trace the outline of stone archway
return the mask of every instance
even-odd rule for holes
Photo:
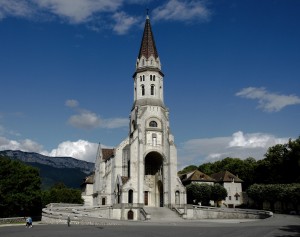
[[[163,195],[164,191],[163,182],[163,156],[159,153],[155,151],[151,152],[146,155],[144,164],[145,166],[145,176],[144,180],[146,185],[151,189],[147,193],[147,203],[143,203],[146,205],[159,207],[164,205]]]

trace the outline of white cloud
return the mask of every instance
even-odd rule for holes
[[[30,4],[30,2],[22,0],[0,0],[0,20],[9,16],[21,17],[25,17],[27,18],[31,17],[34,13],[35,12],[35,8]]]
[[[79,113],[81,114],[73,115],[71,116],[68,121],[71,125],[78,128],[89,129],[96,128],[100,126],[101,124],[101,118],[94,113],[87,111],[83,112]]]
[[[87,23],[87,27],[92,30],[99,32],[102,29],[110,29],[120,35],[125,34],[137,23],[139,19],[129,15],[124,12],[120,12],[121,8],[126,4],[137,4],[139,1],[131,1],[127,2],[123,0],[0,0],[0,20],[9,17],[21,17],[27,19],[44,20],[59,19],[71,24],[80,24]]]
[[[34,152],[42,154],[48,156],[72,157],[77,159],[86,161],[91,162],[95,162],[96,157],[97,153],[98,144],[90,142],[85,140],[71,141],[65,141],[59,144],[57,148],[50,150],[52,151],[47,151],[43,149],[43,146],[36,142],[29,139],[19,140],[21,141],[11,140],[4,137],[0,137],[0,150],[20,150],[26,152]],[[103,148],[108,146],[102,145]]]
[[[213,162],[227,157],[239,158],[244,159],[250,157],[257,159],[263,159],[266,152],[267,152],[268,148],[277,144],[283,144],[288,142],[289,138],[278,138],[273,135],[269,134],[261,133],[253,133],[245,134],[241,131],[238,131],[231,136],[225,137],[206,138],[189,140],[180,145],[179,150],[179,165],[183,167],[194,164],[195,165],[199,165],[203,163],[209,162]]]
[[[139,19],[134,17],[130,16],[123,12],[118,12],[114,14],[113,15],[112,17],[115,22],[115,24],[113,27],[113,31],[120,35],[125,34],[126,34],[131,27],[139,22]]]
[[[68,119],[68,123],[73,126],[77,128],[84,129],[106,128],[110,129],[115,128],[125,127],[128,126],[128,122],[129,122],[128,118],[116,118],[102,119],[101,116],[94,113],[85,109],[79,108],[79,103],[77,100],[71,99],[73,100],[67,100],[65,103],[66,106],[75,109],[75,110],[77,114],[73,115]]]
[[[186,21],[190,22],[192,20],[200,20],[205,21],[209,20],[211,15],[211,11],[207,8],[206,3],[206,1],[184,0],[186,1],[174,0],[170,0],[164,5],[160,6],[153,10],[153,19],[156,20],[167,20]]]
[[[93,143],[83,140],[79,140],[77,141],[65,141],[59,144],[57,148],[49,152],[43,152],[43,154],[48,156],[71,157],[81,160],[92,162],[95,162],[97,151],[98,145],[97,143]]]
[[[4,137],[0,137],[0,150],[17,150],[35,152],[40,152],[43,148],[43,146],[34,141],[30,140],[31,139],[26,139],[18,141],[14,140],[10,140]]]
[[[93,14],[101,12],[110,12],[114,11],[119,8],[122,4],[123,0],[31,0],[34,2],[42,9],[46,10],[62,18],[66,19],[71,23],[80,23],[89,21]]]
[[[268,92],[265,88],[260,88],[250,87],[246,88],[245,88],[235,94],[238,96],[244,98],[258,100],[258,104],[259,102],[258,108],[260,108],[267,112],[277,112],[287,106],[292,105],[300,104],[300,97],[293,95],[282,95]]]

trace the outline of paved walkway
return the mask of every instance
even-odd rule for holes
[[[275,216],[267,219],[249,222],[237,223],[236,221],[230,222],[227,220],[221,220],[217,223],[216,220],[204,220],[177,222],[146,222],[132,221],[117,221],[118,225],[88,226],[71,225],[71,228],[66,225],[43,225],[35,222],[33,228],[27,229],[24,225],[4,226],[0,229],[0,236],[7,237],[64,237],[87,237],[91,236],[120,237],[150,237],[154,236],[167,237],[184,237],[188,235],[190,236],[213,237],[217,236],[228,237],[237,237],[241,236],[246,237],[251,237],[255,236],[259,237],[300,236],[300,216],[276,215]]]

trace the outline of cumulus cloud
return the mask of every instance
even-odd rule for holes
[[[65,102],[66,106],[74,109],[76,113],[69,118],[68,121],[69,124],[77,128],[84,129],[106,128],[110,129],[123,127],[127,127],[129,122],[128,118],[111,118],[105,119],[101,118],[101,116],[95,113],[79,107],[79,103],[78,101],[73,99],[70,99]]]
[[[77,159],[91,162],[95,162],[97,151],[98,145],[97,143],[93,143],[85,140],[80,140],[76,141],[65,141],[59,144],[57,148],[49,152],[45,151],[41,153],[48,156],[68,157],[72,157]]]
[[[268,92],[265,88],[247,87],[249,88],[245,88],[235,94],[238,96],[244,98],[258,100],[259,105],[258,106],[258,107],[267,112],[277,112],[287,106],[292,105],[300,104],[300,97],[293,95],[282,95],[274,93]]]
[[[15,140],[11,140],[5,137],[0,137],[0,150],[20,150],[26,152],[34,152],[42,154],[48,156],[53,157],[57,156],[62,157],[72,157],[77,159],[86,161],[91,162],[95,162],[96,157],[97,153],[98,144],[84,140],[70,141],[64,141],[58,144],[57,148],[53,149],[49,151],[45,150],[42,145],[34,141],[29,139],[19,140],[20,141]],[[103,148],[108,146],[102,145]]]
[[[100,126],[101,124],[101,118],[94,113],[87,111],[83,112],[82,112],[79,114],[73,115],[69,118],[68,123],[77,128],[90,129],[96,128]]]
[[[182,167],[193,164],[198,165],[208,162],[213,162],[228,157],[239,158],[244,159],[250,157],[257,159],[263,159],[266,152],[267,152],[268,148],[277,144],[283,144],[288,142],[289,138],[278,138],[271,134],[259,133],[251,133],[245,134],[241,131],[238,131],[227,137],[221,137],[209,138],[195,139],[189,140],[180,145],[178,150],[179,156],[179,165]]]
[[[205,21],[209,20],[211,15],[211,11],[207,8],[206,3],[206,1],[184,0],[186,1],[174,0],[170,0],[165,4],[161,6],[160,6],[153,10],[153,19],[156,20],[164,20],[183,21],[187,21],[189,22],[193,20],[200,20]]]
[[[21,141],[14,140],[10,140],[4,137],[0,137],[0,150],[20,150],[30,152],[38,152],[42,151],[43,147],[43,146],[32,140],[28,139],[20,140]]]

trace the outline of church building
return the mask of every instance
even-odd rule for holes
[[[130,115],[129,133],[127,138],[121,142],[118,146],[113,149],[103,148],[99,145],[95,166],[95,172],[93,186],[93,206],[99,206],[103,205],[118,206],[118,204],[130,206],[169,207],[179,206],[182,207],[186,202],[186,190],[177,175],[177,151],[174,141],[174,137],[171,133],[169,118],[169,111],[164,102],[164,75],[161,68],[161,63],[155,43],[149,17],[147,16],[139,52],[136,64],[136,69],[133,75],[133,87],[134,99]]]

